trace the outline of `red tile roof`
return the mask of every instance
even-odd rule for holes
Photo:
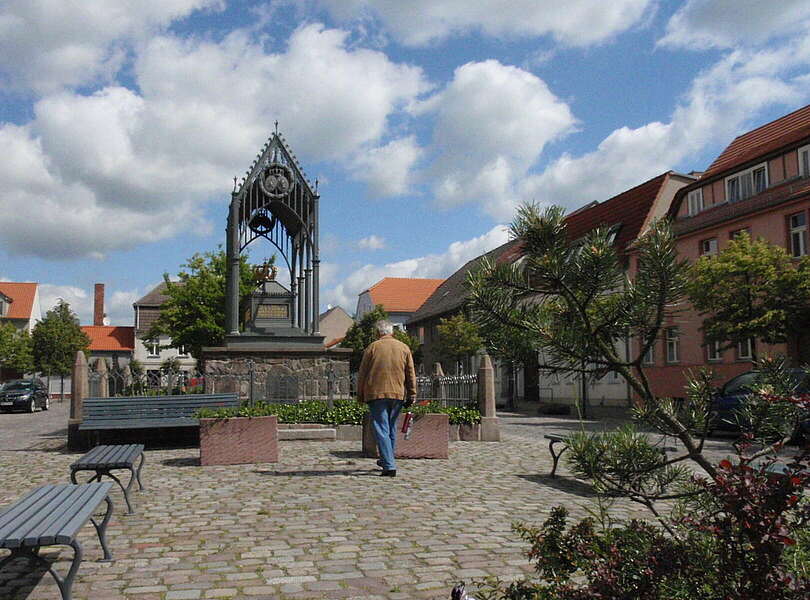
[[[637,238],[652,206],[667,178],[671,172],[667,172],[660,175],[605,201],[581,211],[574,212],[566,217],[566,229],[570,240],[577,240],[598,226],[607,226],[620,225],[614,244],[619,253],[624,252],[628,245]]]
[[[381,304],[387,312],[415,312],[444,280],[438,279],[398,278],[386,277],[372,286],[366,291],[370,293],[371,300],[373,305]]]
[[[725,171],[729,171],[757,158],[804,139],[810,137],[810,104],[791,113],[737,137],[729,145],[703,174],[701,179],[713,176]]]
[[[8,313],[4,318],[15,319],[30,319],[37,290],[38,283],[29,283],[8,282],[0,281],[0,292],[12,300]]]
[[[134,350],[135,335],[134,334],[134,327],[120,326],[81,326],[82,331],[86,333],[90,339],[89,351],[130,351]]]

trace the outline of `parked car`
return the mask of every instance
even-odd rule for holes
[[[754,369],[732,378],[721,387],[713,399],[711,410],[711,430],[740,431],[737,419],[737,413],[745,397],[751,393],[751,389],[760,373]],[[790,376],[793,381],[795,393],[803,394],[810,393],[810,377],[806,371],[798,368],[790,369]],[[803,436],[810,432],[810,415],[799,424],[799,430],[796,434]]]
[[[37,407],[43,410],[49,410],[49,394],[44,383],[38,379],[19,379],[6,382],[0,389],[0,410],[7,412],[15,409],[22,410],[33,413]]]

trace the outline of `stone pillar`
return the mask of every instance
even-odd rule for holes
[[[96,364],[96,372],[99,377],[99,388],[98,397],[109,397],[109,377],[107,364],[105,358],[98,358]]]
[[[481,441],[500,441],[499,422],[496,415],[495,394],[495,386],[494,371],[490,357],[486,354],[482,356],[481,363],[478,370],[478,376],[479,408],[482,414],[481,425]]]
[[[82,412],[83,400],[88,394],[89,387],[88,374],[88,364],[85,354],[81,351],[77,351],[75,361],[72,369],[71,398],[71,403],[68,424],[68,448],[71,450],[79,450],[84,448],[83,440],[80,436],[78,428],[82,421]]]

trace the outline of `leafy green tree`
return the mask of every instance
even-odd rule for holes
[[[745,232],[730,241],[727,247],[716,256],[702,256],[691,268],[691,279],[687,288],[691,303],[705,318],[702,326],[706,342],[720,342],[727,348],[750,339],[774,343],[788,342],[794,334],[804,330],[810,323],[810,257],[804,257],[795,264],[784,248],[773,245],[762,239],[753,240]]]
[[[200,361],[203,347],[222,345],[226,334],[225,326],[226,273],[227,268],[225,251],[221,249],[215,252],[196,253],[182,266],[175,283],[164,273],[167,300],[162,306],[160,315],[146,337],[154,339],[161,335],[168,335],[171,339],[170,347],[183,348]],[[256,282],[251,268],[244,253],[240,258],[240,304],[255,290]]]
[[[639,545],[625,556],[628,544],[614,542],[612,527],[592,538],[588,521],[580,523],[574,536],[586,533],[586,539],[562,539],[561,521],[547,522],[548,532],[529,532],[533,557],[538,558],[538,571],[546,581],[528,587],[499,585],[483,598],[568,598],[575,600],[594,597],[659,599],[670,598],[805,598],[810,582],[800,581],[802,587],[788,585],[789,548],[810,517],[801,499],[807,475],[796,475],[810,465],[810,446],[788,461],[788,475],[777,480],[767,472],[800,417],[810,406],[810,395],[797,394],[784,360],[766,358],[758,362],[759,378],[741,412],[740,424],[746,424],[745,434],[735,446],[735,456],[715,464],[703,453],[714,389],[709,371],[692,374],[682,404],[652,395],[642,361],[667,316],[685,298],[690,266],[678,260],[673,236],[666,222],[655,222],[635,243],[639,267],[633,280],[628,279],[605,229],[599,228],[573,244],[568,238],[562,208],[521,207],[510,229],[522,248],[522,259],[508,266],[486,262],[468,277],[472,315],[483,330],[500,329],[505,332],[523,330],[530,345],[543,352],[545,369],[586,374],[614,371],[625,379],[638,398],[633,421],[645,425],[643,432],[634,424],[613,432],[568,435],[568,464],[576,476],[590,480],[601,499],[624,496],[647,507],[661,527],[639,530],[636,524],[614,533],[633,536]],[[680,518],[664,516],[655,505],[659,500],[677,501]],[[649,428],[682,443],[669,452],[648,434]],[[639,341],[627,357],[620,341],[630,335]],[[674,567],[667,573],[654,571],[663,564]],[[594,541],[601,551],[589,552]],[[597,578],[580,583],[590,573]],[[699,553],[704,544],[711,550]],[[681,561],[670,560],[662,551]]]
[[[374,309],[364,314],[362,318],[354,323],[347,331],[341,344],[341,346],[354,350],[350,359],[350,369],[355,373],[359,368],[363,353],[366,347],[376,339],[376,333],[373,327],[377,321],[387,319],[389,314],[384,310],[383,305],[376,305]]]
[[[478,326],[467,319],[463,313],[458,313],[453,316],[441,319],[437,327],[439,336],[437,350],[441,357],[453,361],[457,368],[458,363],[471,356],[481,348],[483,341]]]
[[[66,301],[60,299],[56,306],[49,310],[41,321],[36,324],[32,333],[32,340],[34,363],[36,369],[42,372],[58,375],[63,378],[71,373],[77,351],[86,351],[90,343],[90,338],[80,329],[79,320]]]
[[[34,367],[33,354],[33,349],[31,337],[27,330],[18,331],[11,323],[0,324],[0,368],[7,368],[22,373],[33,371]]]
[[[374,309],[364,314],[360,321],[355,322],[347,331],[341,344],[342,347],[351,348],[353,352],[350,358],[350,369],[355,373],[359,368],[363,353],[368,345],[377,339],[376,331],[374,326],[377,321],[388,319],[388,314],[382,305],[376,305]],[[410,347],[415,362],[419,362],[421,355],[421,350],[419,341],[404,331],[395,329],[393,336]]]

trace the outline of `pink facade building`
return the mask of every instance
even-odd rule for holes
[[[744,230],[754,239],[761,238],[783,247],[795,258],[808,254],[808,226],[810,222],[810,105],[736,138],[695,182],[678,191],[670,209],[680,255],[692,262],[702,255],[719,253],[735,235]],[[654,393],[659,396],[683,397],[687,370],[706,366],[715,370],[718,384],[737,374],[751,369],[751,344],[741,344],[732,349],[720,350],[716,345],[705,345],[701,329],[702,319],[690,305],[684,305],[680,313],[665,324],[649,359],[648,370]],[[797,348],[787,348],[785,344],[768,345],[756,340],[757,354],[787,354],[802,361],[808,361],[808,344],[799,344]]]

